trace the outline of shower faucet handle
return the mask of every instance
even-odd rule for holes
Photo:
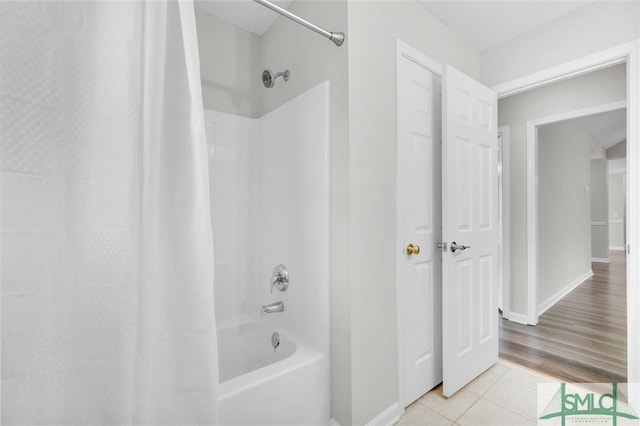
[[[289,283],[289,274],[287,268],[282,264],[278,264],[274,269],[272,275],[270,292],[273,293],[273,287],[277,288],[279,291],[283,291],[287,290]]]

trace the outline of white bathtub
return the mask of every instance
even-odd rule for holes
[[[328,365],[325,355],[301,344],[288,337],[286,333],[264,323],[248,320],[224,324],[218,328],[218,341],[220,380],[219,393],[219,421],[221,425],[325,425],[329,424]],[[271,341],[272,334],[276,331],[280,334],[280,346],[274,351]]]

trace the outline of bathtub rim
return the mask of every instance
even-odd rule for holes
[[[325,357],[323,353],[313,349],[301,343],[294,334],[285,329],[279,330],[275,327],[265,322],[260,321],[251,317],[242,316],[224,321],[216,326],[217,330],[237,326],[241,324],[255,324],[272,329],[293,342],[295,349],[294,353],[283,359],[251,371],[218,384],[218,400],[222,401],[230,397],[234,396],[255,386],[266,382],[281,375],[291,372],[315,362],[322,362]]]

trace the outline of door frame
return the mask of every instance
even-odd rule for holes
[[[402,314],[400,287],[396,282],[396,339],[397,357],[396,374],[398,387],[397,389],[399,414],[404,413],[404,403],[405,399],[404,390],[404,376],[403,372],[404,348],[404,337],[401,332],[404,326]],[[400,85],[398,69],[400,62],[403,58],[411,61],[442,78],[443,66],[422,53],[408,44],[399,39],[396,39],[396,95]],[[399,215],[396,214],[396,227],[395,231],[396,239],[396,271],[395,276],[398,277],[398,269],[404,260],[404,255],[401,249],[404,245],[405,241],[400,237],[400,231]],[[398,121],[399,107],[397,103],[397,94],[396,96],[396,139],[394,149],[394,154],[396,159],[395,182],[395,202],[396,210],[399,203],[398,197],[400,192],[398,189],[398,150],[399,132]]]
[[[501,226],[501,234],[500,249],[501,253],[500,260],[500,276],[502,292],[501,296],[503,318],[510,319],[511,315],[510,306],[510,288],[511,284],[510,275],[511,266],[510,251],[510,126],[498,126],[498,135],[502,135],[502,165],[501,176],[500,197],[502,197]]]
[[[626,89],[627,101],[627,181],[626,193],[627,199],[626,212],[627,218],[640,218],[640,166],[640,131],[640,66],[639,62],[640,40],[635,40],[513,80],[493,86],[499,99],[555,82],[582,75],[618,64],[626,63],[627,73],[627,85]],[[640,380],[640,321],[629,320],[640,316],[640,221],[629,220],[626,231],[627,267],[627,342],[628,382],[638,384]],[[534,164],[528,151],[527,161],[528,179],[527,185],[533,185],[528,176],[534,176]],[[529,278],[535,273],[532,253],[528,249],[527,274]],[[636,402],[640,396],[640,388],[629,386],[629,400]],[[530,319],[535,319],[529,303],[528,308]],[[528,211],[532,200],[527,199]],[[528,219],[526,227],[533,226]],[[528,242],[532,234],[528,232],[527,236]]]
[[[627,101],[615,102],[577,110],[541,117],[527,121],[526,149],[529,167],[527,169],[527,270],[527,324],[536,325],[539,320],[539,316],[547,310],[552,305],[540,308],[538,298],[538,286],[539,228],[538,171],[538,127],[540,126],[595,114],[627,108]],[[567,290],[562,296],[569,292]]]

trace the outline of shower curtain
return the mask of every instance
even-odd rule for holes
[[[159,425],[215,424],[217,411],[217,355],[213,298],[213,247],[210,222],[207,159],[193,2],[156,0],[129,2],[0,2],[0,175],[2,378],[2,424],[116,425],[137,424]]]

